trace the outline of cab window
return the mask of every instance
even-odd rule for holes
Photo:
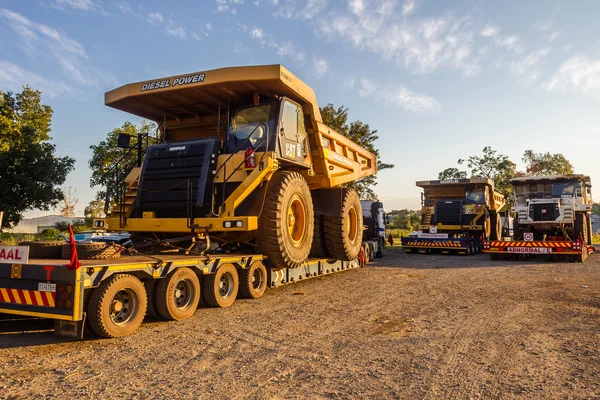
[[[282,116],[281,121],[282,125],[281,128],[283,129],[285,138],[291,141],[298,141],[298,133],[299,119],[300,111],[298,106],[286,100],[284,103]]]

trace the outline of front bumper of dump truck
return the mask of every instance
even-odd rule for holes
[[[93,224],[94,228],[119,231],[138,232],[188,232],[193,229],[197,231],[218,232],[243,232],[256,230],[258,226],[258,217],[254,216],[219,217],[209,218],[195,218],[191,220],[186,218],[156,218],[151,215],[145,216],[142,218],[122,218],[117,217],[113,218],[94,219]]]

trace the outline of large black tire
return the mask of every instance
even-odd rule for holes
[[[40,258],[61,259],[61,247],[66,241],[24,241],[19,243],[19,246],[29,246],[29,258]]]
[[[575,218],[574,231],[573,240],[578,240],[581,236],[583,244],[588,244],[589,239],[588,234],[588,227],[587,214],[583,213],[576,213]]]
[[[375,257],[379,258],[383,258],[385,253],[385,246],[384,239],[380,237],[380,238],[377,243],[377,253],[376,251]]]
[[[143,320],[147,309],[147,295],[143,283],[134,276],[126,274],[116,274],[103,281],[97,288],[93,289],[87,308],[87,318],[92,329],[97,335],[107,338],[113,338],[128,335],[137,329]]]
[[[502,228],[501,219],[499,215],[495,212],[490,212],[490,226],[491,224],[490,240],[501,240],[502,236]]]
[[[200,284],[198,277],[190,268],[178,268],[167,275],[167,277],[160,280],[156,289],[156,305],[159,313],[165,320],[180,320],[188,318],[193,315],[198,306],[201,297]]]
[[[205,275],[203,283],[204,295],[207,305],[215,307],[227,307],[233,304],[237,295],[239,287],[239,279],[237,270],[233,264],[222,264],[217,270],[215,274]]]
[[[147,295],[147,307],[146,316],[155,319],[162,319],[161,315],[159,314],[158,309],[156,303],[156,291],[158,284],[158,280],[152,279],[145,279],[143,282]]]
[[[77,254],[79,259],[83,260],[87,259],[96,260],[114,259],[120,257],[119,246],[112,245],[104,242],[81,242],[76,244]],[[72,251],[71,250],[71,245],[67,243],[62,245],[62,249],[61,253],[63,259],[70,259]]]
[[[239,278],[240,282],[239,286],[239,290],[242,297],[247,298],[256,299],[262,297],[267,287],[267,271],[262,261],[255,261],[247,268],[239,271]]]
[[[320,258],[328,258],[329,256],[327,249],[325,237],[324,218],[322,215],[314,213],[314,229],[313,240],[311,249],[310,254],[311,257]]]
[[[301,266],[309,256],[313,240],[314,230],[314,215],[312,199],[307,183],[299,172],[279,171],[274,174],[269,183],[266,199],[262,212],[259,218],[256,239],[257,246],[262,253],[267,255],[272,265],[281,268],[295,268]]]
[[[325,237],[327,245],[327,250],[330,257],[339,260],[348,261],[356,259],[359,254],[362,242],[363,228],[362,210],[359,196],[355,190],[351,189],[344,189],[342,193],[342,200],[341,215],[335,217],[325,216]]]

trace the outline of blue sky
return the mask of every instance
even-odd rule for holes
[[[235,65],[281,63],[314,88],[321,106],[330,103],[349,107],[350,119],[360,119],[379,131],[378,146],[384,161],[397,164],[394,170],[381,172],[376,190],[387,209],[419,208],[419,191],[413,182],[437,177],[437,173],[489,145],[507,155],[521,167],[520,158],[525,150],[561,152],[574,164],[576,172],[588,174],[600,186],[600,24],[600,1],[571,2],[376,0],[271,0],[135,1],[106,0],[0,0],[0,90],[19,91],[23,83],[43,91],[43,101],[54,108],[52,135],[59,154],[77,158],[76,171],[70,174],[66,185],[77,189],[79,215],[97,190],[89,188],[89,145],[98,143],[114,128],[136,118],[104,106],[104,92],[130,82]]]

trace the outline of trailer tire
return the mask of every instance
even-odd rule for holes
[[[147,307],[146,316],[157,320],[162,318],[158,311],[156,303],[156,289],[158,284],[157,280],[153,279],[145,279],[143,282],[147,295]]]
[[[103,242],[82,242],[76,243],[76,247],[78,258],[82,260],[102,260],[119,258],[120,256],[119,246]],[[61,254],[63,259],[70,259],[72,251],[71,249],[71,245],[67,243],[62,245]]]
[[[207,275],[204,278],[203,286],[205,299],[208,305],[214,307],[229,307],[234,303],[239,289],[239,279],[237,270],[233,264],[223,264],[217,269],[216,273]]]
[[[92,329],[97,335],[106,338],[113,338],[127,335],[135,331],[143,321],[147,307],[147,294],[144,286],[140,280],[130,274],[115,274],[103,281],[91,294],[87,309],[88,313],[87,318]]]
[[[326,241],[325,237],[324,218],[325,217],[321,215],[316,213],[314,215],[314,230],[312,246],[310,252],[310,256],[317,258],[327,258],[328,256]]]
[[[496,212],[490,212],[490,219],[491,231],[489,236],[490,240],[500,240],[502,236],[502,231],[501,220]]]
[[[166,320],[182,320],[191,317],[197,309],[201,295],[199,279],[195,272],[188,268],[177,268],[171,272],[164,278],[159,281],[156,290],[156,303],[159,314]]]
[[[297,268],[308,258],[313,241],[314,229],[314,213],[312,200],[309,188],[304,178],[297,172],[282,171],[275,172],[268,184],[266,199],[262,213],[259,217],[256,238],[256,243],[260,251],[267,255],[273,265],[280,268]]]
[[[29,258],[42,258],[61,259],[61,248],[65,241],[53,241],[24,241],[17,244],[20,246],[29,246]]]
[[[239,271],[239,278],[240,282],[239,291],[242,297],[250,299],[256,299],[262,297],[267,287],[267,271],[262,261],[255,261],[247,268]]]
[[[330,257],[338,260],[349,261],[356,259],[358,257],[362,243],[363,230],[362,211],[360,200],[357,192],[352,189],[343,189],[342,194],[342,202],[340,215],[335,217],[325,216],[325,238],[327,245],[327,249]]]

